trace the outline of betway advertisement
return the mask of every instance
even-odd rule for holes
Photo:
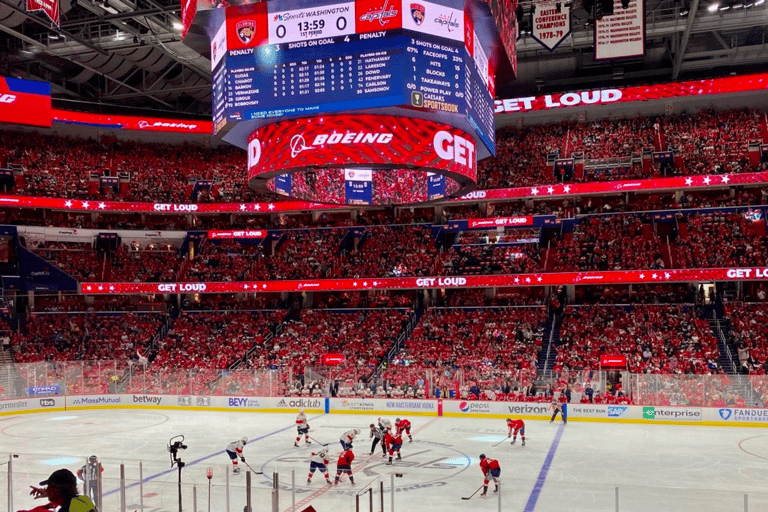
[[[549,110],[576,107],[645,101],[690,96],[699,96],[767,90],[768,86],[768,73],[757,74],[710,79],[631,87],[598,89],[534,96],[495,100],[495,114]],[[617,12],[621,11],[620,6]]]
[[[106,282],[84,282],[80,284],[80,292],[89,295],[120,294],[246,293],[251,292],[273,293],[278,292],[380,290],[454,288],[518,287],[573,285],[638,284],[681,283],[695,281],[747,281],[768,280],[768,268],[724,268],[612,271],[597,271],[519,274],[476,276],[382,278],[353,278],[306,280],[160,283]]]
[[[25,80],[7,77],[0,77],[0,123],[20,124],[46,127],[50,127],[52,118],[51,107],[51,88],[49,83]]]

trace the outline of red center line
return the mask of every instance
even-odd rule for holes
[[[308,504],[313,500],[335,488],[335,485],[325,485],[324,487],[317,490],[296,504],[295,507],[290,507],[284,512],[293,512],[300,509],[304,506]],[[367,466],[371,462],[379,458],[377,452],[373,455],[370,455],[363,461],[352,469],[353,474],[358,472]],[[414,434],[426,428],[439,419],[439,417],[434,417],[434,418],[414,430]],[[329,469],[329,476],[331,473]]]

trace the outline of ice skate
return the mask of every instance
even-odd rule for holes
[[[233,467],[233,473],[235,474],[239,474],[240,472],[240,468],[238,467]]]
[[[511,443],[509,444],[514,445],[516,443],[516,439],[513,439]]]
[[[296,441],[294,444],[294,447],[299,447],[299,445]]]
[[[307,485],[310,485],[311,483],[311,479],[307,479]]]

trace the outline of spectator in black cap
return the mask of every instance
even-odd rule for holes
[[[47,486],[44,488],[31,486],[32,490],[30,493],[36,499],[46,497],[50,502],[48,508],[52,505],[60,506],[58,512],[98,512],[92,501],[86,496],[78,495],[78,489],[77,480],[74,474],[70,471],[66,469],[60,469],[53,472],[48,479],[40,482],[40,486]]]

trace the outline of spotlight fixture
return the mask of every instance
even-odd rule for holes
[[[708,12],[713,13],[718,11],[719,5],[718,3],[713,3],[708,6]]]

